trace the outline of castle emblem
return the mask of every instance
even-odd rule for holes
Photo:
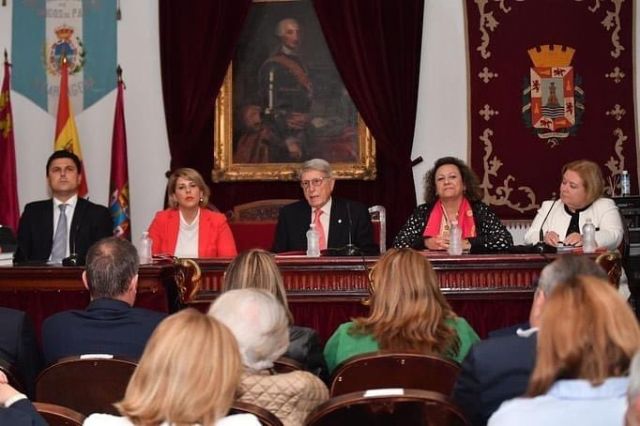
[[[561,140],[576,134],[581,122],[581,118],[584,111],[584,93],[580,86],[582,80],[575,73],[571,63],[575,49],[566,46],[563,48],[558,45],[546,45],[529,49],[528,54],[534,66],[530,70],[529,78],[525,78],[523,93],[523,101],[522,116],[526,126],[533,129],[537,136],[545,141],[553,147],[559,144]]]
[[[73,37],[74,31],[73,27],[64,24],[54,29],[57,40],[52,45],[47,47],[46,62],[46,67],[48,72],[53,75],[59,75],[61,63],[63,56],[67,59],[69,74],[73,74],[79,72],[83,67],[85,59],[85,53],[83,48],[83,44],[79,37]]]

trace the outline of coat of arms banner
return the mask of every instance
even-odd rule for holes
[[[472,167],[481,178],[485,201],[503,217],[533,217],[542,201],[558,195],[562,166],[571,160],[590,159],[601,166],[608,195],[620,195],[620,171],[627,169],[632,177],[632,192],[636,192],[636,144],[633,75],[633,0],[465,0],[468,37],[470,105],[470,154]]]

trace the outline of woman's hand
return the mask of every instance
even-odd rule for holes
[[[552,246],[557,247],[558,244],[560,240],[559,235],[553,231],[549,231],[545,233],[543,242],[545,243]]]
[[[566,236],[564,242],[564,246],[568,245],[578,247],[582,246],[582,238],[581,234],[577,233],[574,232]]]
[[[427,249],[432,250],[442,251],[443,250],[447,250],[449,246],[449,240],[444,238],[440,236],[436,236],[434,237],[429,237],[424,239],[424,244]]]

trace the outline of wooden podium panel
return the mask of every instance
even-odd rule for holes
[[[436,272],[443,292],[458,315],[466,318],[482,337],[494,329],[526,321],[538,277],[542,268],[556,257],[552,255],[528,254],[450,256],[446,254],[425,252]],[[324,257],[313,259],[301,256],[277,256],[276,261],[283,275],[291,309],[297,324],[312,327],[318,330],[322,338],[326,339],[340,323],[347,321],[352,317],[366,314],[368,308],[361,303],[370,295],[368,272],[378,259],[377,257]],[[230,259],[199,259],[198,263],[202,272],[202,280],[193,298],[187,302],[204,311],[220,291],[224,271]]]
[[[457,314],[466,318],[481,336],[486,336],[488,331],[527,320],[532,297],[540,271],[554,256],[533,254],[448,256],[440,253],[424,253],[433,264],[443,292]],[[312,259],[302,256],[279,256],[275,259],[283,275],[291,309],[297,324],[316,328],[323,339],[328,338],[337,326],[355,316],[366,315],[368,309],[362,302],[369,297],[369,271],[378,257],[324,257]],[[41,322],[49,315],[66,309],[83,309],[89,302],[89,296],[81,281],[82,268],[53,266],[0,267],[0,305],[28,311],[39,332]],[[156,264],[141,266],[136,306],[167,312],[175,311],[182,305],[177,297],[181,293],[189,296],[191,288],[179,290],[177,283],[185,276],[188,283],[191,272],[183,267],[170,264]],[[224,272],[231,259],[197,259],[202,274],[200,283],[185,304],[205,311],[219,293]]]

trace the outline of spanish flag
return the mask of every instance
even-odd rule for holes
[[[74,153],[82,161],[82,156],[78,134],[69,98],[68,77],[68,67],[66,58],[63,57],[60,71],[61,75],[59,99],[58,106],[54,147],[54,151],[61,150],[66,150]],[[78,196],[85,197],[88,193],[88,185],[84,165],[81,174],[82,178]]]

